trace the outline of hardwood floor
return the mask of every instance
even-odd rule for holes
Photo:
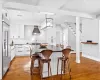
[[[70,66],[71,64],[71,71],[72,79],[70,80],[100,80],[100,62],[98,62],[82,57],[81,58],[81,63],[79,64],[75,62],[75,54],[71,54],[70,61],[71,61]],[[40,76],[38,75],[30,76],[30,58],[28,57],[16,57],[13,62],[10,68],[10,69],[6,75],[3,79],[4,80],[40,80]],[[53,76],[49,78],[43,79],[46,80],[60,80],[60,75],[58,76]],[[63,78],[63,80],[69,80],[69,76],[68,75],[64,75]]]

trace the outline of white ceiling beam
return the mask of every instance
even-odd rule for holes
[[[89,18],[96,18],[96,15],[92,15],[85,13],[78,12],[68,11],[63,10],[54,8],[43,7],[41,6],[36,6],[25,4],[20,3],[8,2],[9,3],[5,3],[4,6],[6,8],[11,9],[15,9],[19,10],[17,9],[22,10],[33,12],[51,12],[57,14],[67,15],[80,17]]]
[[[34,12],[38,12],[38,10],[36,6],[33,7],[32,5],[25,4],[12,2],[8,2],[4,4],[3,7],[6,8],[14,10],[14,9],[17,10],[29,11]]]

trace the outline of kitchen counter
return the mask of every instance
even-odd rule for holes
[[[15,47],[14,45],[12,46],[10,46],[10,50],[12,51]]]
[[[27,43],[25,44],[13,44],[16,45],[40,45],[42,43]]]

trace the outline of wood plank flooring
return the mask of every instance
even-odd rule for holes
[[[100,62],[94,61],[93,60],[82,57],[81,58],[81,63],[79,64],[75,62],[75,54],[71,54],[70,61],[71,71],[72,79],[70,80],[100,80]],[[4,80],[40,80],[40,76],[38,75],[31,76],[30,73],[30,57],[16,57],[12,63],[12,64],[10,68],[10,69],[6,75],[3,79]],[[49,78],[45,78],[44,80],[60,80],[60,75],[58,76],[53,76]],[[68,75],[64,75],[63,78],[63,80],[69,80],[69,76]]]

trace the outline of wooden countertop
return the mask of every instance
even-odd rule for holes
[[[93,42],[82,42],[80,43],[87,44],[97,44],[99,43]]]

